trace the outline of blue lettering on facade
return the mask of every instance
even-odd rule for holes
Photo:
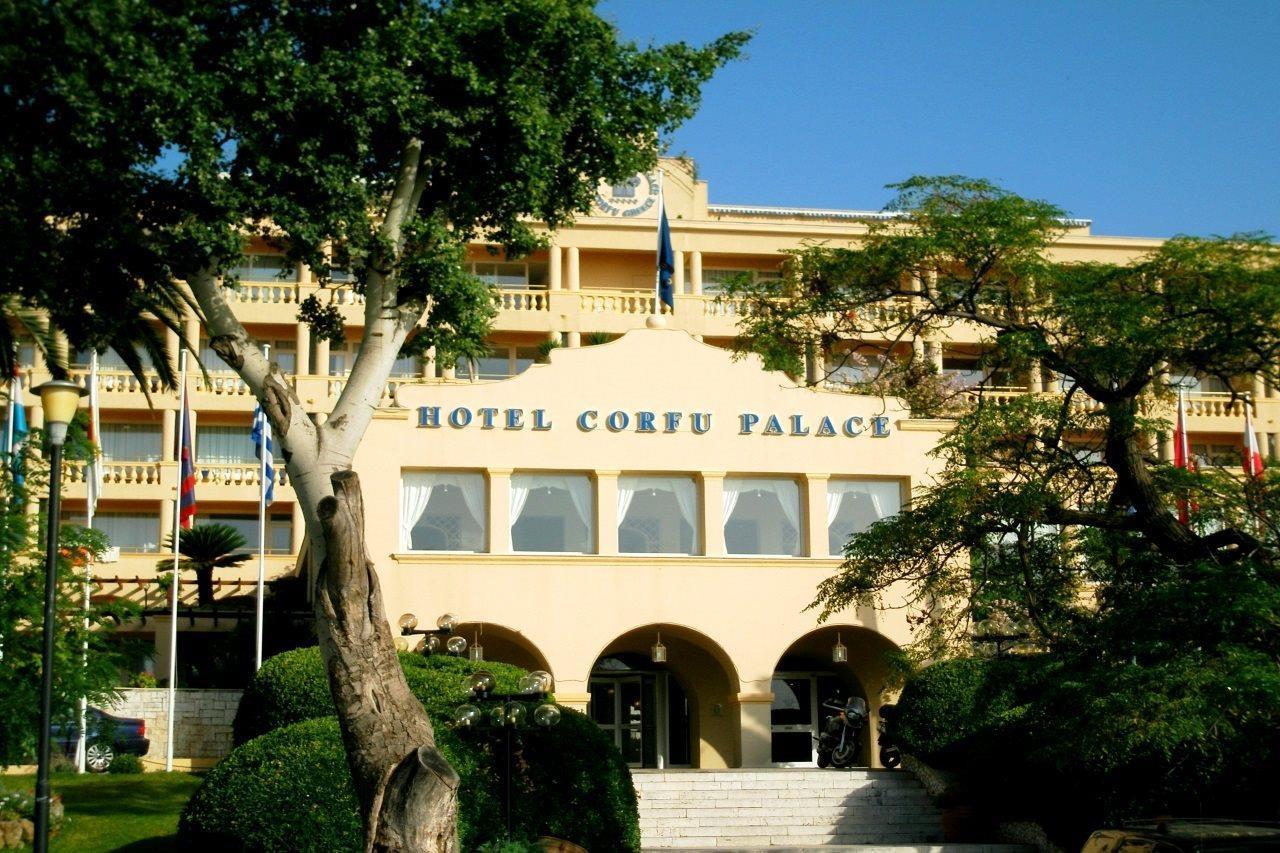
[[[470,409],[463,407],[459,407],[451,411],[448,417],[450,425],[456,428],[463,428],[469,425],[472,420],[472,413]]]
[[[780,421],[776,415],[770,415],[766,421],[766,425],[762,433],[763,435],[776,436],[781,436],[783,432]]]
[[[636,413],[637,419],[636,431],[642,433],[652,433],[656,432],[655,425],[655,413],[648,411],[640,411]]]
[[[495,429],[495,420],[499,410],[496,408],[487,408],[478,409],[481,419],[481,425],[483,429]]]
[[[577,425],[580,430],[586,432],[593,431],[597,426],[596,419],[599,413],[595,410],[588,410],[581,412],[577,419]]]
[[[440,428],[440,406],[424,406],[418,408],[418,428]]]
[[[546,420],[546,410],[538,408],[533,410],[533,431],[547,431],[551,429],[552,425],[550,421]]]
[[[609,430],[613,432],[619,432],[627,429],[630,423],[630,416],[624,411],[617,410],[609,414],[606,418],[606,425]]]
[[[516,408],[506,409],[505,429],[510,430],[518,430],[523,429],[523,410]]]
[[[837,434],[832,421],[829,416],[823,416],[820,421],[817,432],[814,434],[818,437],[831,437]]]
[[[887,417],[883,416],[877,416],[872,419],[872,437],[887,437],[889,434],[889,421]]]
[[[711,413],[691,413],[691,424],[693,433],[698,434],[704,434],[710,430],[711,426]]]
[[[668,433],[672,433],[676,431],[681,420],[681,412],[666,412],[664,415],[664,432]]]
[[[791,429],[790,434],[794,436],[805,436],[809,434],[809,428],[803,425],[803,415],[797,414],[790,415]]]
[[[858,416],[854,416],[844,420],[843,429],[844,434],[850,437],[855,437],[864,431],[864,419]]]
[[[746,435],[751,433],[753,427],[759,420],[759,416],[751,413],[742,413],[740,417],[741,426],[740,430],[740,434]]]

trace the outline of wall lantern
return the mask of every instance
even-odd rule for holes
[[[655,663],[663,663],[667,662],[667,648],[661,641],[660,632],[657,632],[657,642],[651,648],[651,660]]]
[[[845,663],[848,659],[848,649],[841,641],[839,632],[837,635],[837,641],[832,648],[832,661],[835,663]]]

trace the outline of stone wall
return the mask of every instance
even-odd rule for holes
[[[232,747],[232,724],[241,696],[241,690],[177,689],[176,695],[177,726],[175,730],[174,759],[198,760],[205,764],[220,759],[229,753]],[[120,698],[112,707],[102,709],[118,716],[141,718],[146,722],[146,735],[150,740],[150,748],[144,759],[149,764],[164,762],[168,727],[168,690],[161,688],[149,689],[122,689]]]

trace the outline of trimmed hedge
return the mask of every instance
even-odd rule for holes
[[[319,652],[312,648],[285,653],[267,661],[246,692],[233,727],[237,741],[251,737],[211,772],[184,811],[179,831],[186,840],[245,850],[359,850],[362,840],[357,806]],[[636,800],[628,768],[609,737],[584,715],[565,708],[557,727],[520,736],[513,759],[512,834],[520,838],[547,835],[568,839],[594,851],[636,851],[640,841]],[[463,779],[459,793],[459,831],[463,850],[476,849],[507,835],[500,797],[500,762],[503,754],[498,740],[475,733],[460,734],[448,725],[453,709],[466,698],[465,675],[482,668],[494,674],[500,691],[513,692],[526,671],[506,664],[401,654],[407,682],[433,718],[439,747]]]

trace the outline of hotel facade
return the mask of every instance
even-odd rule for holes
[[[744,306],[719,294],[732,277],[777,278],[783,252],[816,242],[855,248],[879,213],[709,204],[707,187],[685,160],[663,160],[664,192],[675,252],[675,307],[651,329],[658,183],[652,174],[602,188],[592,213],[551,237],[549,249],[511,263],[478,244],[470,253],[473,273],[492,284],[497,312],[487,357],[460,365],[428,358],[400,360],[354,463],[366,495],[368,540],[390,614],[413,613],[425,624],[446,612],[459,616],[459,633],[488,658],[552,672],[559,701],[589,713],[635,767],[757,767],[810,765],[823,699],[862,695],[873,709],[860,763],[876,763],[875,718],[887,676],[886,653],[912,640],[905,612],[890,598],[885,609],[850,609],[821,624],[809,606],[819,582],[835,573],[847,536],[899,510],[939,463],[929,453],[950,422],[916,419],[896,400],[853,395],[766,371],[755,357],[735,360],[728,349]],[[97,374],[106,479],[94,521],[120,551],[118,559],[95,566],[98,597],[126,598],[161,611],[165,594],[155,583],[156,563],[175,511],[177,402],[152,376],[140,383],[108,352]],[[342,389],[360,340],[363,307],[349,290],[333,293],[348,327],[344,346],[316,340],[296,318],[299,303],[318,289],[307,269],[291,267],[268,245],[250,244],[229,297],[250,334],[266,345],[308,410],[322,418]],[[206,333],[193,320],[187,331],[209,373],[191,381],[191,415],[197,465],[198,522],[230,523],[256,545],[259,469],[248,434],[255,399],[208,347]],[[1189,377],[1188,422],[1193,452],[1211,462],[1236,463],[1245,412],[1226,387]],[[303,520],[282,469],[267,524],[268,578],[296,572]],[[1072,221],[1052,251],[1061,260],[1127,262],[1160,245],[1158,240],[1096,236],[1086,221]],[[977,331],[956,326],[921,350],[958,381],[983,382]],[[228,631],[237,621],[195,606],[195,585],[185,578],[179,657]],[[1263,454],[1274,456],[1280,431],[1280,394],[1248,376],[1236,388],[1252,393]],[[154,613],[124,632],[155,640],[154,673],[167,673],[168,617]],[[218,599],[251,594],[257,566],[252,561],[218,575]],[[1031,375],[983,393],[998,396],[1060,393],[1051,375]],[[31,421],[41,416],[31,389],[49,376],[34,352],[21,379]],[[71,520],[85,516],[85,471],[72,470],[65,491]],[[73,379],[88,384],[87,354],[76,354]],[[911,311],[906,300],[881,310]]]

